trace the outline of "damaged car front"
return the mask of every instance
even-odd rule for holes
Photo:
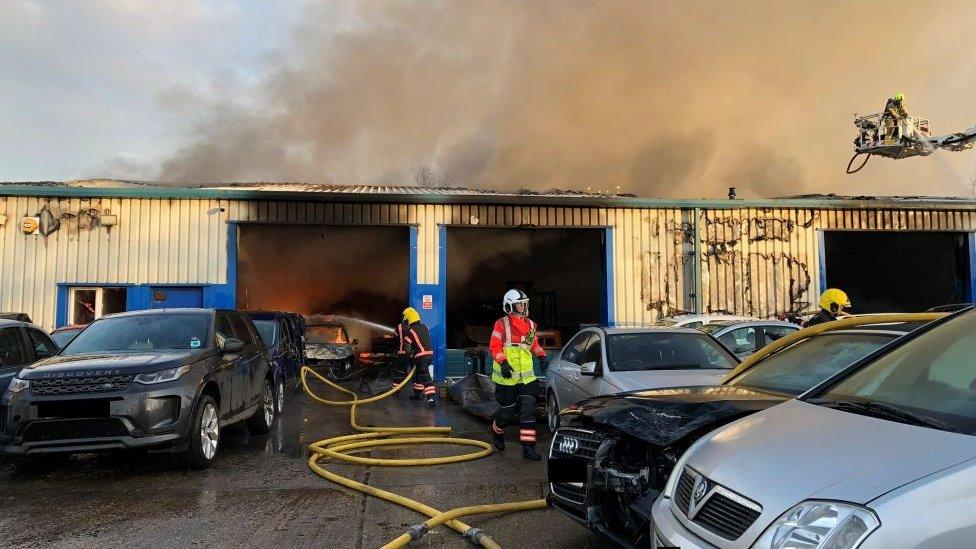
[[[841,321],[845,329],[802,331],[786,336],[776,352],[757,355],[732,372],[721,384],[636,391],[588,399],[563,410],[561,416],[562,427],[553,435],[548,464],[551,506],[623,547],[650,547],[651,506],[664,487],[678,459],[692,443],[718,427],[791,399],[878,350],[921,324],[920,317],[901,315],[907,322],[895,324],[878,324],[869,319]]]
[[[324,321],[311,318],[305,329],[305,354],[307,363],[314,368],[322,368],[327,377],[338,378],[349,372],[356,365],[356,348],[359,342],[355,339],[351,340],[344,324],[334,321]]]

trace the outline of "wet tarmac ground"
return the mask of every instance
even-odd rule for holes
[[[306,465],[306,446],[313,441],[350,433],[347,410],[315,405],[296,388],[289,391],[285,411],[268,436],[252,436],[242,424],[225,428],[217,462],[205,472],[188,470],[172,455],[120,453],[76,455],[67,460],[39,460],[24,465],[0,459],[0,546],[7,548],[162,547],[330,547],[377,548],[426,518],[405,508],[335,485],[313,474]],[[521,458],[516,429],[510,427],[508,450],[475,461],[428,467],[367,467],[332,463],[329,469],[364,482],[420,501],[442,510],[476,504],[527,500],[545,497],[545,462],[530,462]],[[502,515],[468,517],[465,522],[482,529],[504,547],[607,547],[606,543],[556,511],[549,509]],[[458,437],[487,439],[487,423],[463,412],[449,401],[432,410],[406,398],[406,390],[396,397],[363,408],[360,423],[380,425],[450,425]],[[445,527],[437,527],[412,547],[470,547],[458,534]],[[441,446],[372,451],[374,457],[434,456],[466,451],[463,447]],[[540,424],[540,452],[548,446],[549,432]]]

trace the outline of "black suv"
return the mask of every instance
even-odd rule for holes
[[[182,453],[190,466],[201,468],[209,466],[216,457],[222,427],[245,419],[251,432],[268,433],[275,418],[273,379],[265,347],[250,319],[234,311],[206,309],[165,309],[109,315],[92,323],[55,356],[37,362],[21,370],[4,393],[0,410],[0,443],[5,454],[60,453],[136,448]]]

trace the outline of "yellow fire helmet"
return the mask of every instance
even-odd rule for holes
[[[415,309],[411,307],[407,307],[402,313],[403,319],[407,321],[408,324],[412,324],[420,320],[420,315]]]
[[[844,291],[834,288],[830,288],[823,292],[819,300],[820,307],[833,313],[837,313],[846,308],[852,307],[847,295]]]
[[[903,93],[899,92],[894,94],[893,99],[898,102],[899,102],[903,101],[905,97]]]

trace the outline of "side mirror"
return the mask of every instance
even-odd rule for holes
[[[220,350],[225,353],[233,353],[241,351],[245,346],[244,342],[238,339],[234,338],[226,338],[220,348]]]
[[[584,363],[580,367],[580,374],[590,376],[596,376],[601,374],[600,369],[598,363],[594,361]]]

